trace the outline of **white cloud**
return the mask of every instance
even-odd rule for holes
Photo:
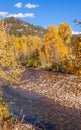
[[[21,8],[22,7],[22,3],[20,2],[16,3],[14,6],[17,8]]]
[[[7,17],[13,17],[11,16],[21,18],[25,18],[29,17],[30,18],[34,18],[35,17],[34,13],[23,13],[25,14],[21,13],[17,13],[19,14],[8,14]]]
[[[15,14],[17,13],[13,14],[6,12],[2,12],[1,10],[0,15],[0,16],[4,18],[5,17],[12,17],[25,18],[29,17],[30,18],[34,18],[35,16],[35,14],[33,13],[21,13]]]
[[[72,31],[72,34],[76,35],[81,34],[81,32],[77,31]]]
[[[1,11],[0,14],[1,17],[6,17],[8,14],[8,12],[5,12]]]
[[[29,9],[40,7],[39,6],[38,4],[33,4],[29,3],[24,6]]]

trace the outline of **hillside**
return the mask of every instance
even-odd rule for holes
[[[24,21],[21,21],[20,19],[12,17],[4,19],[4,22],[7,29],[6,28],[7,32],[8,33],[12,35],[16,35],[15,36],[19,37],[23,35],[27,36],[28,35],[38,35],[39,37],[43,37],[44,33],[45,35],[46,30],[42,27],[36,26],[32,24],[28,23]]]

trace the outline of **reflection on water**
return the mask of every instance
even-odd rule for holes
[[[63,106],[62,106],[58,103],[51,99],[49,99],[42,95],[32,91],[26,90],[20,88],[16,88],[6,87],[3,92],[4,97],[4,101],[5,100],[10,103],[10,110],[16,115],[20,118],[22,118],[24,115],[24,119],[28,122],[32,124],[34,124],[43,130],[81,130],[81,118],[80,113],[81,115],[81,110],[71,109],[73,108],[67,108]],[[52,81],[53,75],[54,77],[53,73],[49,73],[49,75],[48,76],[48,72],[44,73],[40,71],[29,70],[28,75],[25,72],[24,79],[27,79],[31,82],[37,82],[40,76],[42,77],[43,74],[43,77],[46,73],[46,77],[49,79],[51,75],[51,77]],[[40,81],[39,79],[39,83],[41,83]],[[30,81],[30,79],[31,79],[33,80]],[[78,113],[80,114],[77,114]]]

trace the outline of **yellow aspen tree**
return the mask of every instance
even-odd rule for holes
[[[70,42],[72,35],[72,30],[69,24],[65,23],[61,23],[58,28],[58,30],[59,34],[63,41],[63,45],[64,43],[66,46],[71,43]]]
[[[20,72],[21,71],[18,66],[16,62],[16,59],[14,51],[14,45],[11,41],[9,36],[6,34],[4,26],[4,21],[0,21],[0,68],[1,74],[0,72],[0,77],[6,80],[6,81],[13,82],[17,79],[17,76]]]
[[[57,53],[58,53],[58,48],[57,50],[56,45],[58,37],[58,30],[56,26],[54,25],[52,25],[48,27],[47,32],[44,37],[44,41],[45,53],[45,60],[47,61],[45,61],[47,65],[47,66],[51,66],[51,65],[53,61],[53,60],[57,60],[58,58],[58,54],[57,55],[57,57],[55,53]]]
[[[47,63],[45,64],[49,67],[53,64],[51,63],[57,62],[58,64],[61,59],[62,58],[67,55],[68,51],[64,44],[63,43],[63,42],[60,36],[59,37],[58,28],[54,25],[52,25],[48,27],[47,32],[44,37],[44,42],[43,49],[44,47],[44,52],[42,52],[43,56],[44,58],[45,56],[45,61],[42,62],[46,62],[43,64]]]
[[[38,37],[40,36],[33,36],[29,35],[28,37],[27,35],[27,42],[26,40],[29,54],[29,61],[30,61],[32,65],[30,66],[34,65],[35,67],[38,66],[39,66],[40,62],[41,55],[40,57],[41,51],[41,47],[42,43],[40,38]]]
[[[71,41],[70,43],[72,35],[72,30],[70,25],[64,22],[65,23],[61,23],[58,28],[58,32],[62,40],[64,45],[67,47],[69,52],[69,57],[71,54],[71,50],[72,52],[71,47]]]
[[[16,54],[16,59],[18,60],[19,59],[23,59],[24,61],[27,57],[27,45],[22,38],[21,36],[21,38],[13,37],[13,41],[15,42],[14,49],[14,50]]]
[[[71,43],[72,51],[72,55],[74,63],[73,66],[75,75],[76,74],[80,74],[81,76],[81,36],[75,36],[77,37],[73,37]]]

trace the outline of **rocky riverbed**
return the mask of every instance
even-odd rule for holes
[[[4,100],[10,104],[10,111],[12,112],[20,118],[24,117],[25,121],[26,121],[31,124],[35,124],[33,125],[36,126],[36,130],[40,128],[40,129],[45,130],[81,130],[81,77],[76,76],[68,74],[55,73],[50,71],[38,70],[31,68],[30,69],[26,69],[28,70],[22,74],[22,78],[21,81],[17,84],[13,84],[12,86],[8,86],[4,88],[3,94]]]

